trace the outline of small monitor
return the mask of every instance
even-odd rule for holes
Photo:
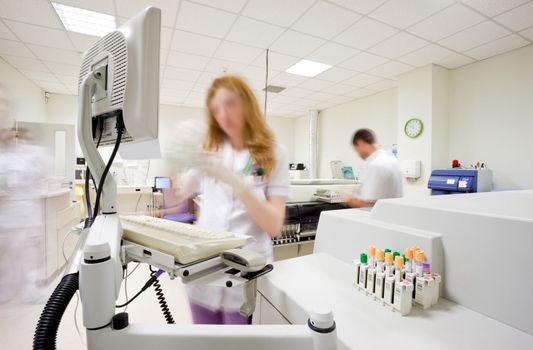
[[[140,143],[158,139],[158,129],[160,46],[161,10],[153,7],[149,7],[129,20],[116,30],[106,35],[98,41],[84,53],[79,79],[80,86],[87,75],[97,71],[101,76],[92,92],[91,101],[93,136],[94,141],[102,146],[114,144],[117,137],[116,126],[118,118],[122,118],[125,128],[121,138],[121,143]]]
[[[168,177],[155,177],[155,182],[154,180],[155,185],[155,189],[166,189],[171,187],[170,180],[170,178]]]

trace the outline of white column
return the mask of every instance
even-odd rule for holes
[[[421,160],[421,177],[416,180],[404,181],[404,196],[416,196],[429,195],[430,191],[426,187],[432,169],[449,167],[448,150],[448,69],[433,65],[429,65],[407,73],[400,77],[398,87],[398,142],[399,160]],[[418,118],[423,122],[424,126],[422,134],[414,139],[409,138],[404,131],[405,123],[412,118]]]

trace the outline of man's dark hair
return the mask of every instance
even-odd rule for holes
[[[352,145],[356,145],[359,140],[360,140],[368,144],[373,144],[377,143],[377,140],[375,134],[372,130],[364,128],[360,129],[355,132],[352,138]]]

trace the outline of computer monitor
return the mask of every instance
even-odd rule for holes
[[[96,71],[103,76],[98,80],[91,99],[93,138],[96,144],[99,140],[99,145],[113,145],[117,138],[117,117],[123,119],[125,129],[122,135],[121,143],[136,143],[158,139],[159,78],[161,10],[154,7],[149,7],[125,23],[118,29],[104,36],[84,53],[79,79],[80,87],[87,75]]]
[[[161,190],[162,189],[166,189],[171,187],[171,182],[169,177],[155,177],[154,185],[155,189]]]

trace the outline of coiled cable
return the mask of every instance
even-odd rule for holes
[[[158,302],[163,314],[165,319],[168,324],[175,324],[175,321],[173,317],[166,301],[161,285],[157,279],[153,284],[154,288],[155,289]],[[158,272],[155,270],[150,266],[150,271],[151,271],[150,275],[153,276]]]

